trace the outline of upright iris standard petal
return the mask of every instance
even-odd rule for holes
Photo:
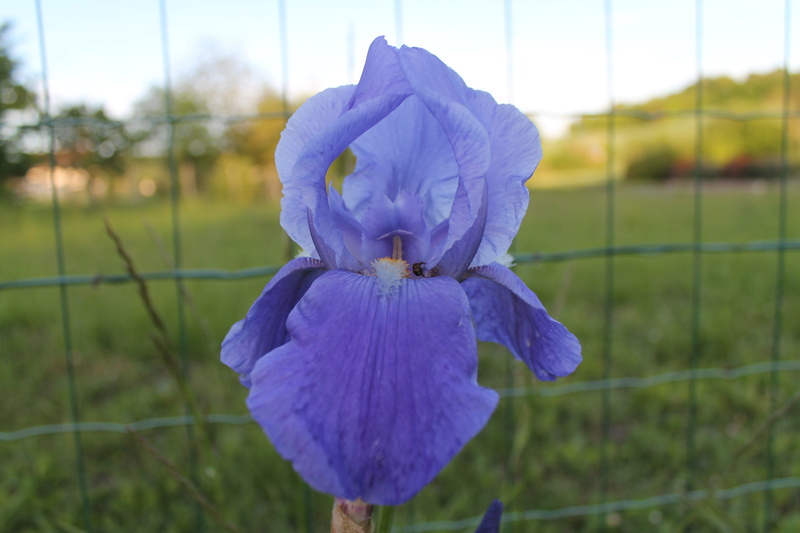
[[[458,167],[449,141],[442,128],[418,97],[412,95],[392,113],[354,142],[351,148],[357,159],[357,165],[354,173],[346,178],[343,185],[343,197],[354,213],[359,214],[365,210],[376,196],[383,195],[392,198],[402,189],[425,201],[426,218],[432,226],[447,218],[450,211],[457,183]]]
[[[281,203],[281,225],[293,240],[306,250],[315,250],[307,221],[306,189],[311,188],[325,188],[324,177],[322,181],[299,175],[293,172],[294,166],[303,152],[307,143],[341,114],[343,108],[351,98],[355,88],[354,86],[344,86],[326,90],[310,98],[290,118],[283,132],[275,153],[275,162],[283,187],[283,197]]]
[[[400,64],[410,84],[416,92],[425,92],[438,95],[442,99],[463,105],[467,104],[468,93],[471,91],[460,76],[437,57],[426,50],[420,48],[403,46],[399,52]]]
[[[518,358],[524,361],[540,380],[549,381],[571,374],[581,361],[581,348],[577,338],[560,323],[549,316],[536,295],[512,272],[504,266],[495,263],[490,265],[470,269],[468,278],[462,284],[469,298],[478,336],[481,340],[503,344]]]
[[[257,362],[247,404],[277,449],[314,488],[349,499],[359,498],[372,503],[392,505],[406,501],[428,483],[443,467],[485,424],[497,403],[497,394],[476,384],[477,352],[468,301],[460,285],[452,278],[402,279],[396,292],[383,293],[378,278],[336,270],[325,273],[311,287],[288,318],[290,341]]]
[[[376,39],[371,46],[364,72],[358,85],[329,89],[310,99],[311,105],[304,105],[289,122],[276,151],[276,163],[284,187],[282,205],[281,222],[289,234],[306,249],[313,249],[312,231],[308,230],[306,210],[313,209],[316,237],[335,253],[336,266],[353,269],[360,265],[347,248],[337,228],[334,217],[328,204],[325,176],[332,162],[355,140],[386,117],[411,94],[412,90],[402,75],[396,49],[390,47],[381,39]]]
[[[293,174],[299,177],[297,181],[303,202],[307,208],[313,211],[314,229],[318,235],[335,253],[337,267],[352,269],[356,269],[360,266],[345,245],[340,231],[337,226],[329,204],[325,182],[325,178],[328,169],[335,159],[358,137],[381,120],[398,106],[408,95],[389,94],[373,98],[359,106],[345,111],[317,135],[307,142],[292,170]],[[284,196],[288,194],[284,188]],[[307,184],[300,187],[300,183]]]
[[[475,213],[472,225],[444,254],[438,262],[437,268],[440,274],[448,276],[461,280],[479,247],[486,224],[487,214],[487,193],[485,185],[478,200],[480,204],[476,206],[470,206]],[[459,193],[465,188],[460,184]]]
[[[455,196],[451,211],[446,248],[462,238],[475,221],[474,216],[468,218],[468,222],[464,224],[453,224],[454,214],[459,213],[462,218],[469,213],[477,216],[477,211],[469,207],[480,205],[480,200],[491,158],[487,133],[478,120],[463,106],[458,103],[450,101],[431,91],[424,90],[416,92],[442,128],[451,146],[458,169],[459,182],[464,188],[466,196]]]
[[[388,45],[384,38],[378,37],[371,43],[363,71],[357,87],[351,100],[347,105],[347,109],[353,108],[370,99],[387,94],[401,94],[408,95],[413,92],[401,68],[397,49]]]
[[[479,121],[488,134],[491,163],[485,174],[489,192],[487,224],[482,243],[472,265],[488,264],[503,255],[508,249],[514,236],[518,230],[528,204],[528,191],[524,184],[532,175],[542,156],[538,133],[532,122],[516,108],[510,105],[498,105],[488,93],[468,88],[460,77],[436,57],[421,48],[403,48],[399,51],[401,64],[412,86],[419,94],[431,96],[463,106]]]
[[[222,343],[221,358],[222,362],[240,374],[242,382],[245,386],[250,386],[250,373],[259,358],[288,341],[288,334],[285,323],[290,312],[308,289],[313,281],[324,272],[322,262],[310,258],[302,257],[289,262],[274,276],[261,295],[251,307],[244,319],[234,324]]]
[[[490,94],[480,91],[470,91],[468,106],[487,130],[492,154],[491,164],[487,172],[488,198],[487,223],[482,242],[471,266],[490,264],[507,252],[527,210],[529,195],[525,182],[531,177],[543,156],[537,129],[529,119],[515,107],[507,104],[498,105]]]

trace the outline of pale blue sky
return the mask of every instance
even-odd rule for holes
[[[405,44],[427,48],[460,73],[471,86],[490,91],[499,101],[511,101],[525,111],[564,113],[601,111],[608,103],[603,0],[512,0],[513,84],[508,86],[504,0],[403,0],[402,5],[402,36]],[[114,116],[122,118],[149,86],[163,83],[159,0],[42,0],[50,88],[55,106],[81,101],[104,103]],[[397,44],[395,0],[286,0],[289,62],[287,83],[290,94],[310,94],[326,87],[349,83],[359,73],[369,43],[375,36],[385,35],[391,44]],[[696,78],[695,0],[613,0],[613,90],[618,101],[637,101],[686,86]],[[238,55],[277,88],[282,82],[277,0],[167,0],[171,63],[175,77],[192,68],[201,52],[215,46],[224,53]],[[702,69],[709,75],[726,74],[736,76],[775,69],[784,62],[784,0],[704,0]],[[39,85],[41,70],[34,0],[5,1],[0,9],[0,19],[14,22],[15,53],[24,63],[26,77]],[[800,66],[800,35],[794,34],[791,53],[793,70]],[[560,121],[540,119],[544,131],[558,131]],[[792,27],[797,28],[798,0],[794,0]]]

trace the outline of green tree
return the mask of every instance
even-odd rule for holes
[[[220,153],[222,128],[215,128],[211,122],[208,107],[202,96],[191,90],[179,88],[171,93],[171,117],[167,116],[165,90],[160,87],[152,87],[144,97],[136,103],[134,113],[138,120],[129,130],[129,134],[136,146],[135,152],[139,157],[150,158],[166,158],[170,140],[169,121],[172,120],[172,144],[173,154],[179,165],[184,189],[195,189],[201,193],[207,187],[213,166]],[[193,190],[184,190],[189,194]]]
[[[229,126],[226,132],[226,138],[235,152],[251,157],[254,163],[263,166],[274,165],[274,151],[280,138],[281,133],[285,126],[285,119],[280,115],[283,111],[283,103],[279,95],[271,90],[266,90],[254,111],[265,116],[263,118],[235,123]]]
[[[618,104],[615,122],[617,144],[616,160],[626,176],[632,178],[665,179],[671,177],[692,176],[700,167],[709,177],[773,177],[780,173],[782,122],[780,114],[783,105],[785,72],[779,69],[765,74],[752,74],[742,81],[723,76],[702,79],[703,109],[710,112],[703,118],[704,142],[701,167],[696,160],[696,145],[697,123],[694,113],[698,84],[694,83],[678,92],[635,104]],[[581,154],[580,145],[590,138],[596,146],[606,148],[607,117],[585,117],[573,123],[566,139],[559,140],[559,146],[567,148],[560,153],[580,166],[590,167],[573,154]],[[797,155],[799,123],[791,119],[788,123],[789,165],[792,170],[800,164]],[[800,107],[800,91],[791,91],[789,109]],[[790,86],[795,87],[800,81],[800,74],[791,74]]]
[[[94,107],[90,104],[79,104],[65,107],[56,117],[57,124],[55,129],[56,145],[56,155],[59,165],[84,168],[93,173],[111,177],[123,175],[125,169],[124,154],[129,144],[128,137],[122,126],[109,118],[102,106]]]
[[[7,126],[8,117],[14,113],[18,113],[28,109],[33,109],[35,100],[33,93],[18,79],[20,63],[12,57],[9,33],[11,28],[8,23],[3,23],[0,27],[0,126],[0,160],[0,183],[5,182],[9,177],[21,176],[25,174],[34,161],[34,157],[24,152],[21,147],[21,140],[25,131],[19,128]]]
[[[250,113],[260,116],[246,120],[231,122],[225,132],[226,143],[230,152],[217,170],[218,191],[226,198],[242,201],[249,201],[266,199],[276,201],[280,198],[281,190],[274,159],[275,150],[286,123],[284,112],[284,103],[276,91],[267,87]],[[248,172],[241,172],[244,167],[249,167]]]
[[[88,190],[92,200],[101,189],[100,185],[111,186],[109,190],[113,192],[113,181],[125,175],[130,139],[121,124],[110,119],[102,106],[94,106],[84,103],[69,106],[61,110],[56,117],[56,125],[54,131],[56,146],[56,160],[59,166],[84,169],[89,175]]]

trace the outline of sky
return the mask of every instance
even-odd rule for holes
[[[535,120],[544,134],[558,135],[567,123],[564,115],[605,110],[611,101],[633,103],[678,90],[696,81],[699,70],[708,76],[725,75],[741,78],[749,73],[771,71],[785,64],[785,0],[703,0],[699,12],[702,30],[698,55],[696,0],[464,0],[285,0],[287,65],[282,62],[279,0],[165,0],[171,79],[180,79],[211,55],[231,56],[249,66],[258,78],[279,89],[285,85],[291,97],[308,96],[323,89],[357,81],[370,41],[383,34],[391,44],[423,47],[439,57],[463,77],[469,86],[490,92],[499,101],[512,103],[524,111],[537,114]],[[41,0],[48,85],[53,108],[80,102],[102,103],[112,117],[125,118],[150,87],[165,84],[160,0]],[[13,0],[0,4],[0,21],[12,22],[13,53],[22,64],[23,78],[41,94],[43,66],[35,0]],[[798,20],[799,0],[789,0],[791,34],[789,52],[791,69],[800,69],[800,38]],[[610,7],[610,34],[606,29],[607,3]]]

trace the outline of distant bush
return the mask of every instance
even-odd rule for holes
[[[723,178],[734,179],[775,179],[781,177],[783,170],[781,159],[776,157],[770,158],[758,158],[744,154],[742,154],[733,158],[725,165],[720,169],[719,176]],[[787,168],[788,173],[797,169]]]
[[[675,171],[678,163],[678,158],[672,147],[665,145],[647,148],[638,155],[632,157],[628,163],[625,175],[626,179],[636,180],[663,181],[673,177]]]

